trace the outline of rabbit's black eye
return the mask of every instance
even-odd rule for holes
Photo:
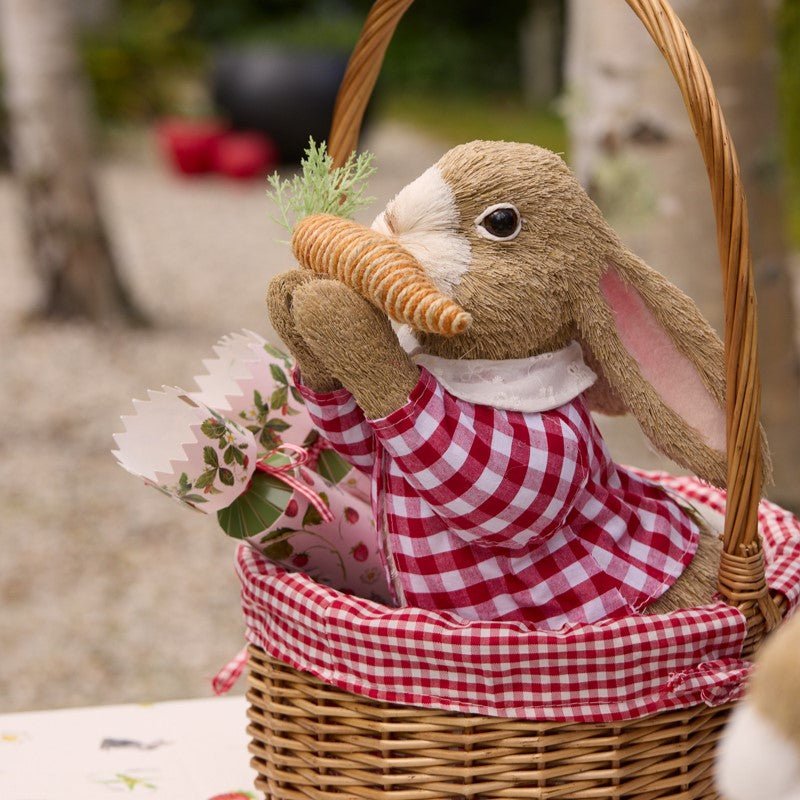
[[[487,231],[498,238],[506,238],[512,235],[516,230],[518,223],[518,216],[514,209],[508,208],[501,208],[491,213],[484,219],[482,224]]]
[[[477,233],[485,238],[497,241],[507,241],[516,237],[521,227],[521,217],[516,207],[509,203],[504,203],[487,208],[476,220]]]

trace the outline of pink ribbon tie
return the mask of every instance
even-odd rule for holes
[[[247,646],[245,647],[215,675],[211,682],[213,691],[217,695],[221,695],[225,694],[231,690],[243,672],[247,662],[248,656]]]
[[[292,473],[295,469],[304,466],[309,460],[309,454],[305,449],[289,443],[285,443],[273,450],[256,463],[256,469],[272,476],[283,482],[305,498],[319,513],[324,522],[330,522],[334,519],[333,514],[317,492],[295,477]],[[288,463],[281,465],[272,465],[265,461],[275,454],[285,455],[289,459]]]

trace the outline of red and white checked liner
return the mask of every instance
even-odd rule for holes
[[[381,701],[504,717],[567,722],[613,722],[703,703],[717,705],[739,697],[750,668],[739,656],[746,631],[743,614],[721,602],[660,616],[632,616],[589,624],[570,624],[557,631],[541,630],[523,622],[469,621],[452,614],[412,608],[390,608],[319,585],[302,574],[288,574],[245,545],[236,552],[248,640],[279,660],[342,689]],[[758,513],[770,587],[784,593],[794,608],[800,598],[800,524],[791,514],[764,500]],[[644,475],[691,499],[724,513],[724,493],[693,478],[648,473]]]
[[[248,655],[246,646],[215,675],[211,681],[213,691],[217,695],[223,695],[231,690],[238,680],[246,667]]]

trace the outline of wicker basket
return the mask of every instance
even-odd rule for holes
[[[705,706],[645,718],[622,726],[529,722],[378,703],[328,686],[310,676],[265,656],[259,648],[249,647],[250,752],[259,775],[255,784],[269,800],[368,798],[372,800],[451,800],[455,798],[562,798],[571,800],[715,798],[712,766],[716,743],[728,716],[729,705],[711,709]]]
[[[548,798],[613,800],[710,800],[717,797],[713,782],[713,753],[730,706],[666,712],[622,724],[553,723],[490,717],[382,703],[342,691],[268,657],[263,650],[251,646],[249,660],[250,748],[258,775],[256,786],[271,800],[335,800],[347,797],[374,800],[442,800],[453,798]],[[706,68],[667,0],[627,0],[665,57],[682,92],[707,168],[712,190],[725,293],[729,463],[729,488],[719,588],[726,602],[739,608],[749,621],[745,651],[749,653],[780,620],[781,610],[767,590],[757,522],[762,473],[758,426],[760,397],[756,349],[756,315],[746,207],[736,154]],[[395,27],[413,0],[377,0],[368,17],[339,92],[328,146],[338,164],[356,147],[362,118]]]

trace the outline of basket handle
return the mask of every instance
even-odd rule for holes
[[[746,202],[737,155],[707,70],[688,33],[667,0],[626,0],[666,59],[679,86],[708,171],[717,226],[717,237],[723,278],[727,396],[728,490],[723,549],[718,588],[728,603],[741,609],[748,619],[751,645],[779,622],[781,616],[767,589],[756,517],[762,489],[762,458],[760,436],[760,387],[757,352],[757,320]],[[337,98],[328,146],[336,164],[341,164],[357,146],[363,116],[396,26],[414,0],[375,0],[352,55]]]

